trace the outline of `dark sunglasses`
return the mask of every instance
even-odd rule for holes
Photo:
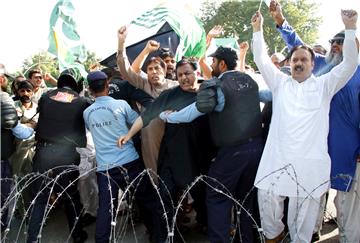
[[[343,45],[344,41],[344,39],[339,39],[333,40],[334,39],[330,40],[329,41],[329,42],[331,45],[335,43],[337,43],[339,45]]]

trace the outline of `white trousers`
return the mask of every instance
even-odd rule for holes
[[[327,203],[326,196],[326,192],[320,199],[320,204],[318,218],[314,229],[314,233],[319,232],[321,231],[324,217],[325,216],[326,206],[326,201]]]
[[[339,229],[339,237],[341,243],[360,243],[360,188],[359,184],[360,178],[360,163],[357,163],[356,173],[354,179],[352,183],[351,190],[348,192],[338,191],[334,201],[337,211],[337,218]]]
[[[320,207],[320,199],[307,198],[293,197],[289,197],[288,216],[288,226],[292,243],[310,243],[318,216]],[[283,225],[282,220],[284,209],[284,201],[286,197],[277,195],[264,190],[258,189],[258,200],[260,213],[261,223],[266,239],[272,239],[278,236],[284,229],[284,223]]]

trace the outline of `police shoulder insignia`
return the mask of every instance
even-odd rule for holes
[[[57,92],[57,94],[55,96],[51,97],[53,99],[57,101],[67,103],[71,103],[74,97],[74,96],[75,95],[64,92]]]

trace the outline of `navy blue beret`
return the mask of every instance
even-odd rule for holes
[[[90,72],[87,77],[87,79],[88,83],[89,83],[99,80],[106,80],[108,77],[104,72],[100,71],[93,71],[95,72]]]

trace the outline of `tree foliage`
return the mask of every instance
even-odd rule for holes
[[[24,61],[22,67],[21,73],[26,77],[27,77],[27,73],[32,69],[37,68],[41,69],[43,73],[49,73],[54,77],[58,77],[60,73],[59,72],[57,58],[46,52],[41,52],[37,54],[36,54],[25,60]],[[89,71],[91,65],[100,61],[100,59],[96,56],[95,52],[93,52],[87,51],[87,58],[84,63],[83,62],[86,71]]]
[[[43,73],[50,73],[53,77],[57,77],[59,76],[59,72],[57,64],[57,60],[46,52],[41,52],[36,54],[35,54],[29,58],[25,60],[24,60],[21,73],[26,77],[28,78],[28,72],[33,69],[36,68],[41,69]]]
[[[251,41],[252,35],[251,16],[258,10],[260,1],[237,1],[233,0],[227,1],[217,4],[215,0],[208,0],[203,4],[201,18],[207,33],[214,25],[222,25],[224,29],[223,37],[234,37],[238,38],[239,42],[246,41]],[[310,45],[314,44],[318,37],[318,28],[322,21],[321,17],[316,16],[317,9],[319,8],[319,5],[308,0],[279,0],[286,20],[290,23],[300,36],[304,42]],[[261,8],[261,12],[264,17],[264,34],[265,40],[269,48],[269,54],[283,50],[286,46],[276,28],[273,20],[269,13],[268,8],[264,2]],[[247,62],[253,64],[252,55],[247,55]]]

